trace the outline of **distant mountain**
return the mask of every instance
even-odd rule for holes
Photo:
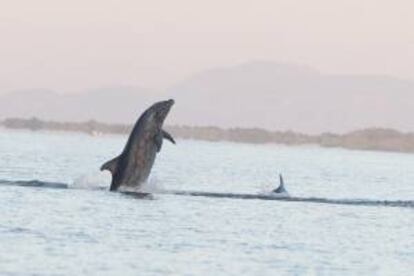
[[[219,68],[203,71],[188,78],[161,93],[144,88],[134,87],[113,87],[94,90],[79,94],[62,95],[51,91],[39,90],[15,92],[0,96],[0,118],[11,117],[30,117],[35,116],[43,119],[63,121],[83,121],[92,119],[112,123],[132,123],[144,109],[157,99],[175,98],[177,103],[168,119],[168,124],[178,124],[200,126],[239,127],[258,127],[273,130],[292,130],[307,133],[333,132],[340,133],[371,127],[379,127],[392,128],[404,131],[414,131],[414,82],[383,76],[326,75],[307,67],[269,62],[250,62],[231,67]]]
[[[409,131],[414,131],[414,82],[381,76],[345,76],[325,75],[306,67],[265,62],[254,62],[231,67],[209,70],[195,75],[167,91],[177,99],[177,107],[172,115],[176,121],[188,125],[213,125],[225,127],[260,127],[272,130],[293,130],[307,133],[334,132],[344,132],[363,128],[380,126]]]

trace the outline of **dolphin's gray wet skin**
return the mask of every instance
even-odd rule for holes
[[[107,170],[111,172],[112,176],[112,180],[110,190],[115,191],[121,186],[137,189],[141,184],[147,180],[153,166],[157,152],[161,151],[163,139],[167,139],[173,143],[175,142],[171,135],[162,129],[163,123],[175,101],[171,99],[170,100],[158,102],[149,107],[140,117],[136,123],[129,137],[126,145],[122,153],[118,156],[107,162],[101,166],[101,170]]]

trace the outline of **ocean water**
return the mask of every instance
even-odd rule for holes
[[[326,204],[311,202],[295,202],[199,197],[162,194],[155,194],[153,199],[139,199],[124,194],[107,192],[110,181],[109,173],[99,171],[100,164],[120,153],[126,140],[125,136],[92,136],[77,134],[0,130],[0,179],[9,181],[32,180],[68,183],[70,189],[54,189],[0,185],[0,275],[362,275],[410,275],[414,269],[414,208]],[[311,146],[296,147],[179,140],[175,146],[165,141],[155,164],[148,184],[148,188],[229,193],[257,194],[268,191],[278,186],[278,174],[283,173],[286,188],[293,197],[362,200],[414,200],[414,155],[409,154],[328,149]]]

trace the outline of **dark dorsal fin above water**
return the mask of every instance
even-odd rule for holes
[[[100,169],[101,171],[106,170],[110,171],[113,175],[114,174],[117,168],[118,164],[119,156],[116,157],[108,161],[102,165]]]
[[[279,174],[279,178],[280,182],[279,187],[273,190],[272,192],[275,193],[285,193],[287,192],[285,188],[284,187],[284,182],[283,178],[281,174]]]
[[[164,138],[170,141],[171,143],[176,144],[176,143],[171,134],[170,135],[167,131],[163,130],[162,131],[163,138]]]

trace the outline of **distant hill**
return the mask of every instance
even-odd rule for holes
[[[143,109],[157,99],[176,98],[176,104],[168,119],[168,124],[182,124],[192,126],[207,126],[252,128],[257,127],[272,130],[291,130],[306,133],[336,132],[341,133],[363,128],[378,127],[391,128],[404,131],[414,131],[414,82],[383,76],[362,76],[326,75],[307,67],[269,62],[252,62],[230,67],[207,70],[194,75],[161,92],[139,87],[115,87],[105,88],[74,95],[65,95],[45,90],[23,91],[0,95],[0,118],[13,117],[38,117],[42,119],[65,121],[84,121],[92,119],[112,123],[122,123],[129,124],[134,122]]]
[[[170,89],[169,93],[175,97],[180,106],[172,113],[178,122],[188,125],[213,125],[225,127],[258,127],[274,130],[293,130],[307,133],[336,132],[344,133],[356,129],[371,127],[385,127],[408,131],[414,131],[414,82],[382,76],[344,76],[324,75],[309,68],[265,62],[255,62],[232,67],[211,70],[199,73]]]

